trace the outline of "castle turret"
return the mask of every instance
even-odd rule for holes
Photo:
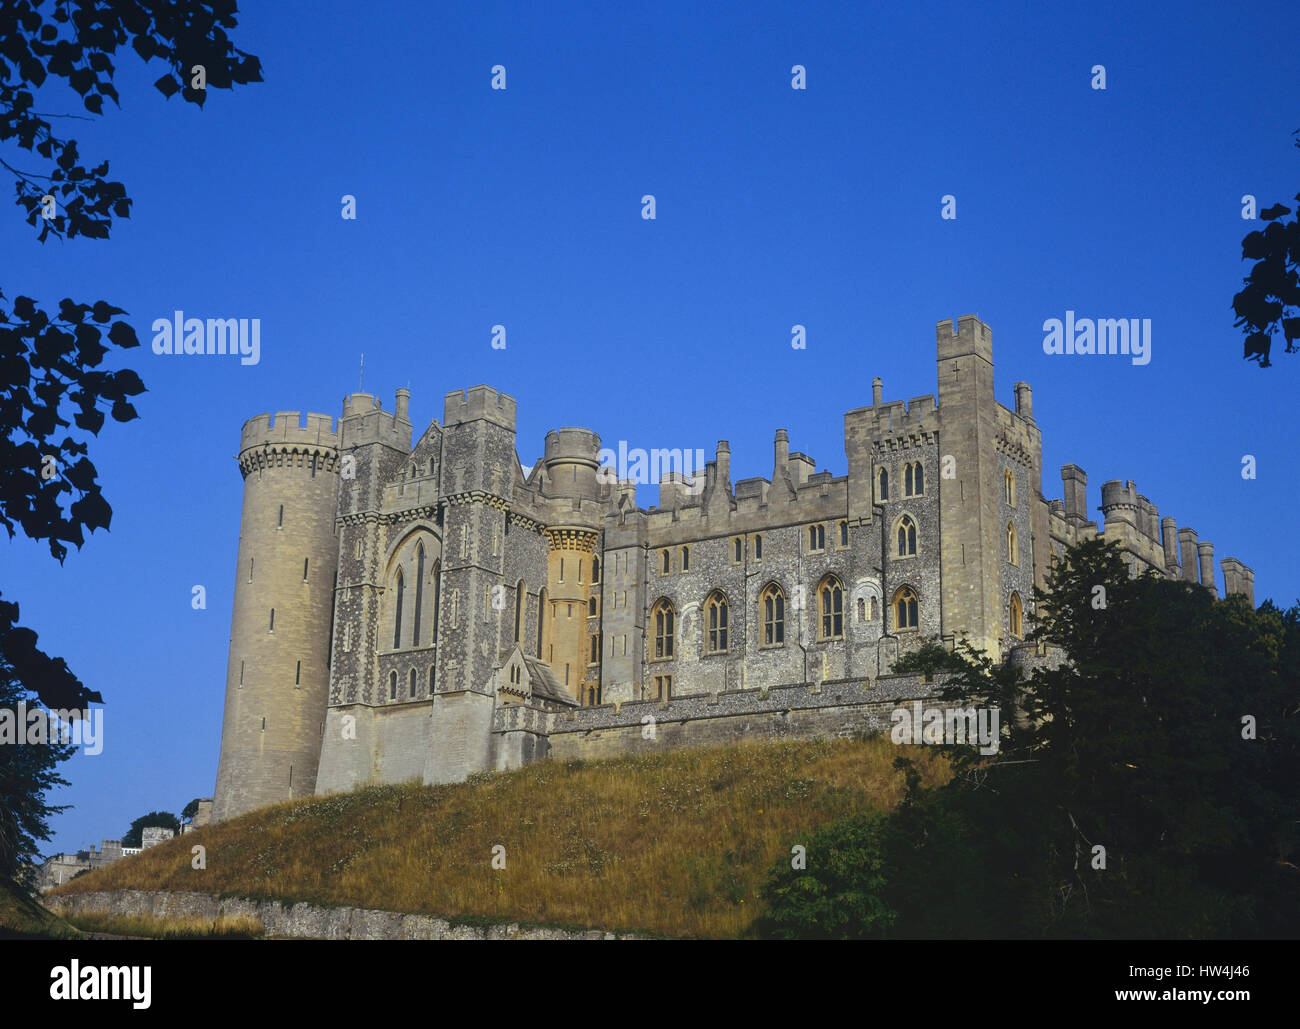
[[[941,636],[968,637],[971,643],[998,657],[1005,613],[1002,585],[1002,565],[1006,528],[1000,516],[1001,485],[997,471],[998,405],[994,397],[992,331],[973,314],[938,323],[936,328],[940,434],[945,455],[952,455],[956,481],[944,481],[939,492],[941,582]]]
[[[543,462],[547,473],[547,496],[598,499],[602,493],[597,477],[600,438],[596,433],[584,428],[566,427],[547,433]]]
[[[543,613],[545,643],[541,656],[569,695],[582,702],[585,685],[594,686],[590,678],[598,672],[589,652],[591,638],[587,618],[593,583],[591,575],[605,510],[597,504],[602,492],[597,477],[600,437],[586,428],[568,427],[548,432],[544,460],[547,471],[547,497],[562,498],[553,508],[552,521],[545,533],[548,544],[547,569],[547,609]]]
[[[1139,504],[1135,484],[1131,481],[1124,483],[1118,480],[1111,480],[1102,485],[1102,503],[1100,507],[1105,520],[1105,527],[1108,531],[1113,523],[1120,522],[1134,527],[1141,528],[1139,516]]]
[[[214,820],[225,819],[270,803],[313,794],[328,693],[331,618],[337,561],[334,519],[339,473],[338,439],[329,415],[308,414],[304,426],[297,412],[277,412],[275,419],[263,414],[245,423],[238,458],[244,489],[220,757],[213,807]]]

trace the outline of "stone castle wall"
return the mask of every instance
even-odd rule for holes
[[[1102,486],[1103,529],[1088,518],[1087,476],[1073,464],[1060,469],[1065,500],[1047,500],[1042,486],[1042,442],[1028,383],[1016,382],[1010,408],[995,397],[991,328],[970,315],[936,325],[937,394],[886,401],[880,379],[872,382],[872,403],[843,417],[847,475],[833,476],[776,430],[771,476],[732,480],[729,442],[689,480],[671,468],[661,478],[658,506],[638,508],[635,483],[598,474],[599,435],[572,426],[548,432],[543,456],[526,474],[518,459],[515,400],[484,385],[446,394],[443,415],[414,440],[404,388],[390,414],[372,394],[349,394],[336,433],[326,416],[259,416],[246,424],[240,458],[245,498],[215,819],[291,796],[408,779],[454,782],[479,769],[515,767],[548,757],[625,753],[656,745],[873,731],[892,704],[922,688],[889,675],[896,659],[930,639],[969,640],[998,659],[1017,652],[1035,619],[1033,595],[1068,546],[1096,535],[1121,543],[1134,574],[1146,568],[1214,587],[1213,546],[1160,512],[1129,480]],[[515,647],[546,665],[560,695],[509,708],[498,695],[503,665]],[[766,639],[764,590],[778,588],[784,609],[782,640]],[[1254,573],[1233,557],[1223,561],[1225,588],[1251,596]],[[672,610],[672,653],[657,653],[655,611],[660,603]],[[717,596],[727,604],[726,646],[710,637],[709,604]],[[642,739],[640,718],[656,717],[656,743]],[[839,597],[829,634],[825,596]],[[245,566],[256,558],[257,575],[245,583]],[[299,574],[309,556],[310,583]]]

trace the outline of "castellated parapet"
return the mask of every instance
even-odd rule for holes
[[[1015,382],[1003,404],[995,394],[992,329],[969,314],[936,324],[936,392],[898,400],[872,379],[869,403],[844,414],[845,474],[822,470],[785,428],[774,428],[770,477],[741,471],[753,461],[720,439],[704,468],[663,467],[656,507],[638,507],[637,484],[600,471],[601,436],[588,427],[554,428],[527,475],[518,457],[515,399],[485,385],[446,393],[442,419],[414,432],[407,389],[398,389],[390,410],[372,393],[348,394],[337,427],[326,415],[264,414],[245,424],[239,457],[244,497],[215,819],[294,796],[411,780],[435,784],[555,756],[595,756],[764,736],[887,730],[893,702],[930,696],[936,685],[892,672],[898,658],[937,636],[950,648],[961,638],[1024,669],[1057,659],[1023,642],[1034,623],[1033,597],[1068,547],[1095,536],[1117,542],[1133,575],[1148,571],[1214,588],[1212,546],[1159,510],[1131,479],[1102,485],[1100,523],[1090,515],[1087,474],[1075,464],[1060,469],[1064,499],[1048,499],[1042,485],[1042,437],[1028,382]],[[1223,560],[1224,588],[1253,600],[1253,572],[1234,557]],[[659,726],[653,743],[642,735],[647,715]]]

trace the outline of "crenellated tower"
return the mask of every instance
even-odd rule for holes
[[[991,329],[976,317],[969,315],[936,324],[940,431],[940,446],[945,462],[951,457],[951,478],[943,478],[940,490],[942,635],[969,638],[971,642],[997,656],[1002,632],[1002,567],[1004,527],[1000,509],[996,442],[998,435],[994,389]]]
[[[312,795],[315,787],[329,683],[330,626],[337,560],[334,520],[340,454],[331,416],[309,413],[303,424],[297,411],[254,417],[244,424],[238,461],[244,488],[219,766],[214,796],[213,819],[224,819],[269,803]]]
[[[384,593],[387,582],[388,539],[384,507],[385,488],[406,469],[412,436],[407,391],[400,390],[393,412],[383,410],[378,398],[365,392],[346,395],[339,425],[339,444],[342,466],[337,497],[338,544],[340,567],[335,609],[336,638],[333,663],[331,703],[375,703],[382,690],[381,669],[373,657],[386,633]],[[435,556],[431,554],[428,567],[432,568]]]

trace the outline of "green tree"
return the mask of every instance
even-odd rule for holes
[[[973,747],[948,747],[956,776],[942,789],[923,791],[908,762],[899,760],[909,779],[904,803],[885,819],[827,826],[808,848],[807,882],[778,867],[768,889],[769,914],[759,931],[776,936],[1227,938],[1292,936],[1300,920],[1300,818],[1300,604],[1284,612],[1268,602],[1255,611],[1239,596],[1218,600],[1202,586],[1148,574],[1132,579],[1118,545],[1092,539],[1070,550],[1035,596],[1038,622],[1028,639],[1053,645],[1062,659],[1036,667],[1028,679],[964,645],[947,659],[932,651],[912,659],[918,670],[940,660],[949,667],[937,690],[952,705],[999,707],[999,752],[985,756]]]
[[[1241,596],[1218,600],[1205,587],[1148,574],[1131,579],[1118,545],[1092,539],[1069,551],[1037,596],[1038,624],[1028,638],[1060,647],[1066,659],[1055,667],[1038,668],[1018,692],[1025,718],[1005,724],[1002,748],[991,761],[968,751],[955,756],[962,772],[951,788],[981,792],[1012,832],[999,863],[1040,884],[1020,923],[1024,933],[1081,936],[1226,937],[1281,934],[1299,913],[1300,882],[1295,875],[1300,812],[1293,785],[1300,770],[1300,659],[1295,625],[1299,612],[1253,611]],[[976,666],[951,691],[957,701],[969,701],[1006,687]]]
[[[173,813],[161,811],[153,811],[134,820],[121,841],[123,847],[130,847],[139,848],[142,844],[142,830],[151,827],[159,827],[171,829],[175,834],[180,832],[180,821]]]
[[[922,789],[919,775],[909,760],[899,756],[894,765],[906,778],[905,796],[896,810],[889,815],[873,814],[833,822],[810,836],[806,849],[806,869],[792,869],[786,857],[777,862],[762,893],[766,913],[754,924],[757,935],[774,939],[941,938],[998,937],[1008,934],[1007,914],[1017,907],[1006,891],[988,889],[989,876],[995,874],[991,835],[962,796],[951,791]]]
[[[0,747],[0,879],[30,890],[34,885],[30,873],[39,855],[39,841],[49,839],[48,818],[66,808],[45,804],[45,792],[68,783],[57,772],[58,765],[70,756],[74,748],[56,743],[12,745],[9,740]],[[0,709],[16,710],[38,684],[46,696],[75,696],[84,689],[61,659],[51,659],[36,646],[36,633],[17,627],[18,605],[0,601]],[[56,705],[63,710],[74,705]],[[14,726],[20,732],[27,726]]]
[[[1258,361],[1261,367],[1268,367],[1274,334],[1280,329],[1286,343],[1285,352],[1295,352],[1300,335],[1300,220],[1283,221],[1281,217],[1292,213],[1291,208],[1279,203],[1259,212],[1259,217],[1269,223],[1263,230],[1250,232],[1242,241],[1242,259],[1256,262],[1244,280],[1245,287],[1233,297],[1233,308],[1237,318],[1235,326],[1244,329],[1244,359]],[[1300,139],[1294,144],[1300,149]]]

